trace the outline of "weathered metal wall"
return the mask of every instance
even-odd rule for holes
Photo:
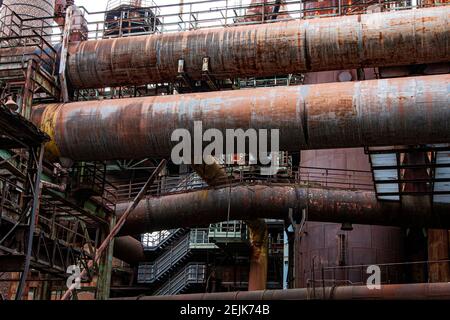
[[[138,85],[174,81],[178,75],[178,61],[182,58],[185,62],[185,71],[192,80],[201,80],[203,58],[210,57],[210,69],[213,76],[218,79],[252,76],[270,76],[281,74],[352,68],[403,65],[437,62],[446,62],[450,60],[448,19],[450,12],[450,6],[415,10],[401,10],[392,12],[303,20],[218,29],[200,30],[178,33],[82,42],[71,46],[68,62],[68,75],[73,88],[92,88],[127,85]]]
[[[292,87],[268,88],[248,90],[114,100],[108,100],[39,106],[34,109],[33,121],[52,137],[53,141],[48,147],[54,155],[78,160],[139,159],[154,156],[169,156],[175,143],[171,142],[171,136],[175,129],[188,128],[194,137],[194,121],[202,121],[204,130],[214,128],[224,132],[228,129],[280,129],[280,150],[293,151],[304,149],[339,148],[399,144],[444,143],[450,141],[450,114],[448,88],[450,74],[424,77],[393,79],[352,83],[339,83]]]
[[[122,235],[133,235],[162,230],[176,229],[182,227],[197,227],[230,220],[254,220],[259,218],[278,219],[286,219],[290,208],[308,208],[308,215],[309,221],[318,221],[339,223],[346,222],[357,224],[396,226],[411,226],[447,228],[450,224],[449,204],[435,203],[432,211],[425,211],[420,208],[406,206],[393,202],[378,202],[374,192],[316,188],[311,188],[295,185],[270,185],[264,185],[227,187],[152,198],[142,201],[128,219],[121,232]],[[117,212],[120,216],[129,204],[123,203],[117,205]],[[229,203],[231,208],[228,216]]]
[[[403,261],[403,245],[402,232],[401,228],[363,225],[354,225],[352,231],[341,231],[341,224],[308,222],[303,230],[297,230],[294,258],[295,262],[295,288],[303,288],[313,284],[312,279],[320,279],[324,276],[321,272],[321,267],[338,267],[343,261],[345,266],[356,265],[371,265],[385,263],[395,263]],[[367,171],[371,170],[368,156],[364,153],[364,149],[340,149],[332,150],[302,151],[301,165],[307,167],[313,167],[348,170],[362,170]],[[339,269],[334,272],[326,272],[325,276],[328,280],[347,281],[354,283],[365,283],[368,275],[359,268],[353,269]],[[384,281],[394,281],[400,278],[398,271],[391,268],[390,274],[383,273],[382,277]],[[343,237],[345,249],[343,253],[340,247],[339,236]],[[362,183],[373,184],[372,179],[367,175],[367,181],[358,181]],[[351,179],[343,178],[343,182],[351,184]]]

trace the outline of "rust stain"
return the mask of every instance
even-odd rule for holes
[[[409,10],[362,15],[290,21],[284,22],[217,29],[198,30],[173,34],[165,34],[93,41],[88,41],[72,44],[68,61],[68,78],[74,88],[96,88],[129,85],[142,85],[175,81],[178,75],[178,59],[185,59],[185,71],[192,80],[202,80],[202,60],[206,57],[210,58],[211,69],[215,79],[224,79],[242,77],[258,77],[314,71],[336,70],[357,68],[364,64],[367,67],[374,67],[423,63],[446,62],[450,60],[450,52],[447,39],[448,35],[447,29],[441,27],[447,23],[450,7],[439,7],[414,10]],[[412,50],[411,45],[427,39],[427,46],[418,46],[417,50]],[[423,23],[427,24],[426,30],[421,30]],[[381,31],[379,26],[391,26]]]
[[[37,107],[33,117],[35,124],[44,128],[52,136],[54,148],[48,148],[54,155],[79,161],[96,160],[138,159],[149,157],[169,157],[174,145],[170,138],[174,130],[184,128],[193,133],[194,121],[202,121],[204,130],[217,129],[225,134],[226,129],[251,129],[280,130],[280,150],[293,151],[299,150],[372,146],[397,144],[444,143],[450,140],[450,122],[441,120],[450,118],[449,98],[447,85],[450,80],[450,75],[443,75],[318,85],[247,90],[113,100],[94,101]],[[204,174],[212,180],[221,177],[221,172],[213,167],[204,167]]]

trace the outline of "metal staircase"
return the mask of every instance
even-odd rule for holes
[[[171,247],[167,249],[164,253],[151,263],[142,263],[139,268],[138,275],[138,283],[145,284],[152,284],[163,280],[172,272],[183,263],[187,261],[193,255],[193,250],[212,249],[218,248],[215,245],[209,242],[208,233],[208,229],[194,229],[187,234]]]
[[[176,295],[184,292],[194,285],[203,285],[206,281],[206,264],[202,263],[190,263],[177,274],[163,285],[163,286],[153,294],[159,296],[168,295]]]
[[[191,252],[190,247],[190,236],[186,235],[174,246],[167,251],[161,256],[152,263],[141,264],[139,269],[138,276],[138,283],[153,283],[158,281],[162,279],[165,275],[171,271],[190,256]]]

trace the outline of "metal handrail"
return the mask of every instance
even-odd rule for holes
[[[240,171],[236,171],[227,178],[222,181],[218,181],[217,186],[222,187],[246,184],[251,184],[266,183],[276,185],[292,184],[297,185],[319,186],[321,187],[341,189],[355,189],[369,191],[373,191],[374,187],[372,175],[371,171],[350,170],[308,167],[293,168],[293,175],[287,176],[282,175],[270,176],[262,175],[258,172]],[[202,190],[210,188],[200,176],[189,174],[184,175],[172,176],[166,176],[162,177],[149,189],[148,194],[156,197]],[[139,182],[123,184],[117,186],[117,197],[118,201],[126,201],[135,197],[145,182]]]
[[[155,261],[149,265],[144,265],[150,269],[150,278],[145,280],[145,282],[153,283],[171,269],[175,265],[184,257],[189,253],[190,249],[190,235],[188,234],[176,245],[161,256]]]
[[[150,251],[159,249],[164,247],[166,243],[170,242],[176,235],[180,234],[180,232],[184,229],[175,229],[173,230],[166,230],[164,235],[161,239],[161,236],[156,244],[152,246],[146,245],[144,238],[146,236],[145,233],[142,237],[142,240],[144,248],[144,250],[148,250]],[[161,235],[162,232],[157,232]]]
[[[155,293],[154,295],[175,295],[180,293],[191,284],[205,283],[206,279],[206,264],[202,263],[190,263],[182,270],[159,289]]]
[[[149,271],[140,272],[138,278],[138,282],[153,283],[162,277],[175,266],[184,258],[190,253],[192,249],[195,245],[200,244],[197,240],[193,238],[191,233],[186,234],[175,246],[171,248],[162,255],[156,259],[153,263],[149,263],[141,264],[141,271],[145,268]],[[210,243],[208,236],[208,230],[202,230],[198,229],[197,232],[204,233],[201,243],[205,244]],[[149,276],[146,279],[145,276]]]
[[[138,9],[146,9],[153,10],[159,23],[155,25],[156,29],[148,32],[136,33],[128,32],[121,36],[136,36],[145,34],[175,32],[204,28],[225,27],[240,25],[246,25],[277,22],[301,18],[305,19],[330,16],[334,16],[365,13],[368,6],[374,4],[372,1],[347,4],[340,0],[337,6],[331,6],[320,8],[305,9],[302,5],[304,0],[286,0],[284,4],[288,7],[287,11],[281,11],[277,13],[269,13],[273,17],[277,17],[281,15],[290,14],[290,18],[270,20],[260,13],[248,13],[247,10],[259,5],[242,4],[240,5],[224,5],[224,1],[220,0],[201,0],[186,2],[183,4],[184,10],[182,14],[174,9],[180,6],[178,3],[174,4],[153,5],[147,7],[143,6]],[[416,6],[410,5],[405,5],[405,1],[394,0],[379,2],[382,11],[417,8],[429,6],[419,1]],[[99,39],[103,37],[104,21],[92,21],[88,23],[90,25],[88,39]],[[96,15],[105,14],[109,11],[89,12],[86,8],[82,7],[86,15]],[[278,5],[277,1],[274,0],[260,5],[268,7]],[[160,13],[165,9],[171,8],[170,13]],[[445,3],[440,3],[434,5],[448,5]],[[132,22],[132,19],[125,19],[124,21]],[[252,21],[241,21],[239,20],[254,20]]]

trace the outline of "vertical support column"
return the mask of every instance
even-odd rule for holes
[[[400,184],[400,191],[414,193],[411,195],[401,195],[401,202],[403,207],[408,208],[423,208],[423,210],[431,210],[431,197],[428,195],[413,194],[416,193],[425,193],[431,191],[427,182],[430,178],[429,174],[426,168],[427,160],[427,154],[422,152],[409,152],[398,155],[398,163],[403,165],[414,166],[418,166],[405,169],[402,175],[402,170],[398,170],[400,179],[409,181]],[[407,245],[407,261],[422,261],[427,259],[427,247],[424,229],[413,228],[409,230]],[[410,279],[411,282],[427,282],[427,266],[424,264],[413,264],[408,266]],[[420,180],[422,182],[416,182]]]
[[[38,212],[39,202],[41,187],[41,183],[42,167],[44,152],[44,146],[42,145],[38,151],[38,157],[35,153],[36,150],[32,149],[29,156],[35,163],[36,172],[34,176],[33,201],[31,209],[28,233],[28,240],[27,244],[25,262],[24,269],[21,276],[19,285],[16,296],[16,300],[21,300],[26,286],[26,282],[27,278],[30,268],[33,245],[33,243],[35,228]]]
[[[447,230],[428,229],[428,261],[441,261],[449,259],[449,234]],[[450,280],[450,270],[448,262],[438,262],[436,263],[430,263],[428,271],[428,281],[432,283],[449,282]]]
[[[73,10],[74,10],[73,6],[67,7],[66,16],[64,30],[62,43],[60,63],[59,70],[59,77],[61,88],[62,101],[66,103],[69,102],[69,96],[67,83],[66,78],[66,65],[68,54],[68,49],[70,37],[72,29],[73,15]]]
[[[248,290],[251,291],[266,290],[267,285],[268,267],[268,243],[269,237],[267,225],[264,220],[260,219],[261,220],[245,221],[249,229],[251,250],[249,280],[249,286]]]
[[[33,82],[34,65],[35,63],[33,59],[29,59],[27,63],[26,75],[24,87],[22,106],[21,110],[22,114],[26,119],[30,119],[31,117],[33,100],[34,90],[34,80]]]
[[[110,295],[111,280],[113,263],[114,239],[112,239],[108,245],[108,246],[101,258],[99,265],[99,273],[98,277],[97,284],[96,300],[105,300],[109,299]],[[101,238],[105,239],[111,232],[114,228],[116,224],[116,217],[111,215],[108,229],[104,231],[104,236]]]
[[[446,282],[450,281],[450,268],[449,263],[439,261],[449,260],[449,235],[448,230],[427,229],[427,248],[428,256],[427,260],[436,263],[429,263],[428,268],[428,282]],[[404,179],[409,180],[419,180],[422,182],[407,182],[404,186],[404,191],[413,192],[431,192],[430,185],[426,181],[431,178],[425,167],[405,170]],[[406,205],[415,206],[423,206],[425,210],[431,210],[432,200],[430,196],[426,195],[420,196],[415,195],[411,196],[402,196],[402,203]],[[422,152],[413,152],[405,154],[404,164],[411,165],[425,166],[427,163],[427,154]],[[417,265],[416,268],[426,267]]]

